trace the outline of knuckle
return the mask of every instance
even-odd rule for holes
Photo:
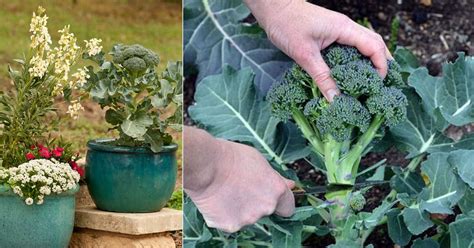
[[[311,50],[305,46],[301,45],[302,44],[298,44],[293,46],[290,52],[290,56],[294,58],[300,65],[304,65],[310,63],[312,59]]]
[[[324,71],[317,73],[314,77],[314,79],[319,86],[324,86],[326,82],[327,82],[331,79],[331,75],[330,71]]]

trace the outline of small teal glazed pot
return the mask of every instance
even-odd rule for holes
[[[111,212],[132,213],[146,213],[159,211],[164,207],[170,198],[174,190],[177,176],[177,162],[175,154],[178,146],[174,144],[164,147],[162,151],[155,153],[148,148],[142,147],[133,147],[117,146],[110,144],[113,139],[100,139],[88,141],[88,150],[86,160],[86,180],[90,194],[98,209]]]
[[[42,205],[38,205],[34,204],[30,206],[26,205],[23,199],[13,193],[9,187],[0,186],[0,247],[17,248],[31,247],[42,248],[67,248],[69,244],[73,231],[74,226],[75,204],[75,195],[79,189],[79,185],[73,190],[57,195],[46,196]]]

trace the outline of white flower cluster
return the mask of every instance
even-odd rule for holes
[[[49,56],[52,60],[54,64],[54,72],[59,80],[58,85],[56,85],[54,92],[57,95],[61,93],[65,84],[68,80],[71,67],[75,62],[79,52],[80,48],[76,43],[77,39],[74,34],[69,32],[69,26],[65,26],[63,30],[57,31],[62,34],[58,42],[59,46],[54,48]]]
[[[103,41],[100,39],[94,38],[87,41],[88,40],[83,41],[86,43],[86,50],[89,56],[94,56],[100,53],[103,47],[99,44]]]
[[[33,13],[30,25],[31,41],[30,47],[36,50],[36,54],[31,58],[30,63],[33,66],[27,71],[34,77],[38,77],[40,78],[44,76],[50,64],[48,60],[44,58],[45,53],[50,51],[50,45],[52,42],[51,37],[48,31],[47,24],[48,17],[44,14],[45,10],[41,7],[38,7],[37,13]]]
[[[66,163],[60,163],[53,160],[37,159],[29,161],[18,166],[7,169],[0,168],[0,184],[5,183],[11,187],[14,193],[25,199],[25,203],[28,205],[32,205],[35,201],[39,205],[44,203],[44,197],[53,194],[60,194],[75,188],[80,179],[80,175],[70,167],[70,165]]]
[[[74,100],[72,102],[71,100],[71,105],[68,106],[68,110],[67,112],[74,120],[78,119],[80,110],[81,111],[85,109],[83,107],[78,100]]]
[[[85,66],[84,68],[79,68],[76,73],[72,74],[73,79],[69,84],[69,85],[71,89],[75,89],[76,87],[81,88],[87,83],[87,79],[91,78],[90,77],[89,73],[88,75],[88,70]]]

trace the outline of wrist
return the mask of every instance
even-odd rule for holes
[[[274,22],[282,16],[283,12],[293,8],[293,6],[300,4],[305,2],[305,0],[244,0],[245,3],[251,11],[254,16],[257,20],[260,26],[265,29]]]
[[[230,151],[227,151],[225,141],[215,138],[203,130],[192,127],[185,127],[184,130],[184,138],[183,136],[185,151],[183,177],[185,178],[183,186],[186,191],[190,196],[195,195],[201,195],[215,185],[220,183],[218,181],[225,177],[226,166]]]

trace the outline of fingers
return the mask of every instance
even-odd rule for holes
[[[286,184],[289,189],[293,189],[295,186],[295,182],[292,180],[288,180],[290,179],[283,178],[283,180],[284,180]]]
[[[392,57],[386,46],[384,41],[382,37],[378,34],[358,24],[348,18],[344,19],[345,27],[341,33],[336,41],[341,44],[352,46],[356,47],[364,56],[369,57],[379,73],[380,76],[384,78],[386,76],[388,68],[387,67],[387,60]]]
[[[313,58],[308,58],[307,61],[303,61],[303,63],[299,63],[308,73],[313,79],[323,95],[329,102],[333,101],[334,96],[340,94],[335,81],[331,78],[330,69],[324,61],[322,56],[319,51],[318,51]]]
[[[288,188],[280,198],[278,202],[275,210],[275,214],[276,214],[283,217],[289,217],[293,215],[295,210],[295,202],[294,195]]]

